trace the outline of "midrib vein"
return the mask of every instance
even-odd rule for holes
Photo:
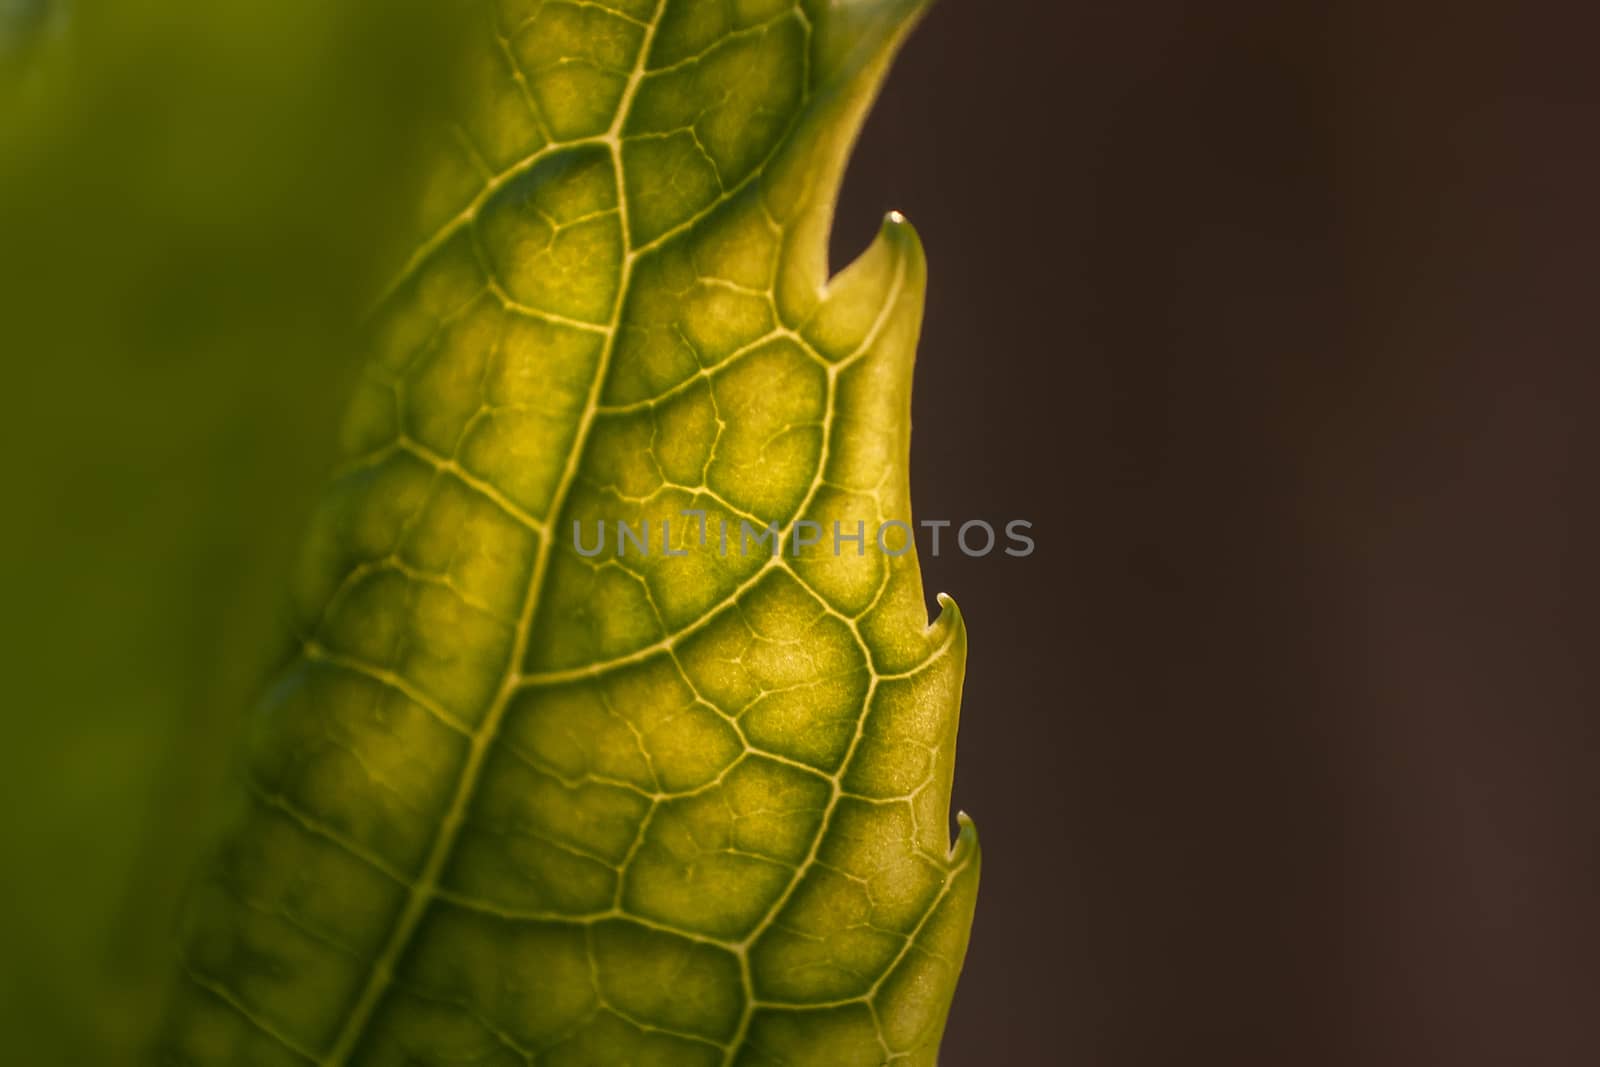
[[[368,977],[330,1052],[319,1061],[322,1067],[343,1067],[367,1030],[372,1017],[392,982],[395,968],[437,892],[438,883],[480,779],[484,762],[495,742],[507,708],[520,687],[521,671],[553,549],[557,522],[579,470],[613,358],[634,267],[643,250],[633,249],[621,150],[621,130],[643,78],[664,0],[658,0],[610,129],[599,139],[610,149],[616,184],[621,237],[625,253],[607,336],[567,463],[548,510],[549,528],[540,541],[532,574],[515,630],[508,664],[499,688],[473,738],[449,808],[440,823],[420,876],[409,890],[404,907],[384,945],[368,973]]]

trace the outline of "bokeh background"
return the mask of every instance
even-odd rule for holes
[[[904,210],[927,242],[932,282],[915,399],[913,501],[922,518],[1032,518],[1040,548],[1029,560],[923,560],[929,586],[957,596],[972,634],[955,797],[978,823],[985,863],[976,926],[942,1064],[1110,1067],[1579,1067],[1600,1062],[1600,492],[1600,120],[1593,5],[1139,0],[1131,3],[941,1],[910,44],[860,145],[846,190],[837,257],[862,247],[883,207]]]
[[[986,852],[980,910],[942,1066],[1587,1067],[1600,1060],[1600,694],[1596,693],[1600,432],[1596,430],[1600,149],[1593,16],[1577,4],[940,0],[898,64],[848,175],[834,252],[840,265],[867,243],[885,209],[904,210],[928,245],[932,286],[915,403],[914,498],[920,518],[1032,520],[1039,550],[1030,559],[924,559],[927,585],[961,601],[972,639],[955,800],[976,817]],[[346,313],[384,264],[389,223],[411,192],[413,132],[434,103],[441,3],[159,0],[155,2],[0,0],[0,450],[7,472],[0,540],[5,707],[0,744],[0,1061],[94,1065],[149,1013],[166,930],[148,920],[204,832],[236,718],[269,655],[279,577],[326,455],[354,357]]]
[[[163,920],[214,825],[242,714],[284,638],[285,569],[325,471],[358,356],[351,315],[375,290],[415,187],[416,130],[445,83],[450,4],[424,0],[345,5],[324,0],[0,0],[0,465],[0,709],[0,1063],[32,1067],[110,1067],[157,1010],[173,929]]]

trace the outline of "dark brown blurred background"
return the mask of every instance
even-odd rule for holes
[[[986,854],[978,920],[946,1047],[945,1065],[1586,1067],[1600,1062],[1600,697],[1596,693],[1597,397],[1600,122],[1593,19],[1580,4],[1041,2],[942,0],[908,47],[857,152],[839,224],[837,263],[866,244],[885,208],[905,210],[928,244],[933,282],[917,381],[914,492],[919,518],[1032,519],[1040,548],[1031,560],[925,560],[928,586],[959,598],[972,633],[955,800],[976,817]]]

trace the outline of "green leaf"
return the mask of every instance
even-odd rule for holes
[[[351,324],[393,270],[396,212],[416,199],[417,117],[434,106],[424,72],[449,57],[435,0],[366,5],[310,0],[161,0],[145,3],[52,0],[29,4],[13,38],[0,17],[0,349],[8,375],[0,448],[10,459],[0,553],[6,738],[0,750],[0,848],[6,860],[0,923],[0,1047],[7,1064],[113,1067],[146,1046],[171,967],[174,900],[218,829],[210,820],[245,710],[280,657],[284,578],[332,460],[339,416],[364,360]]]
[[[910,381],[926,276],[919,241],[896,215],[856,263],[829,281],[825,244],[850,142],[921,0],[605,0],[502,0],[485,13],[458,124],[442,134],[420,242],[376,314],[373,362],[344,430],[347,460],[325,498],[295,589],[301,642],[258,709],[246,807],[188,912],[187,953],[162,1047],[170,1062],[200,1064],[520,1065],[932,1064],[964,952],[976,891],[979,852],[970,823],[949,847],[949,795],[966,634],[952,601],[930,627],[907,524]],[[771,526],[783,536],[778,554],[748,537]]]

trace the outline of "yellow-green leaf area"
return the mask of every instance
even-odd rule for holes
[[[970,929],[979,863],[970,822],[951,845],[949,806],[966,632],[948,598],[930,624],[909,524],[910,384],[927,271],[916,233],[895,215],[857,261],[830,278],[826,248],[834,201],[852,140],[922,0],[476,0],[462,5],[466,41],[455,123],[426,133],[437,157],[412,248],[372,316],[368,367],[342,432],[345,453],[313,525],[292,592],[294,652],[256,707],[239,813],[186,911],[184,960],[158,1053],[165,1064],[400,1067],[933,1064]]]

